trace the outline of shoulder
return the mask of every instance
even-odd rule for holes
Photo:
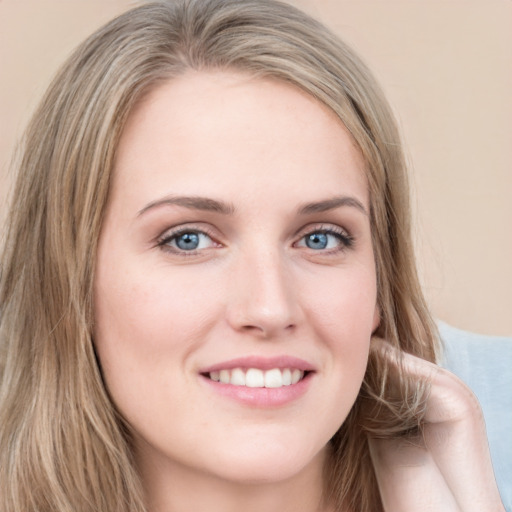
[[[443,347],[443,353],[439,364],[456,375],[469,386],[478,399],[484,415],[492,459],[496,478],[503,502],[508,512],[512,512],[512,484],[509,479],[512,472],[512,337],[485,336],[457,329],[440,321],[438,325]]]

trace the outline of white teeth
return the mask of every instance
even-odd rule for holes
[[[230,383],[233,385],[238,386],[245,386],[246,384],[246,376],[242,369],[238,368],[237,368],[232,371]]]
[[[265,372],[264,379],[265,383],[265,387],[270,388],[277,388],[283,386],[283,380],[281,371],[278,369],[273,369]]]
[[[229,384],[230,382],[230,371],[228,370],[221,370],[220,373],[220,382],[225,384]]]
[[[295,384],[299,382],[304,376],[304,372],[298,369],[292,369],[288,368],[282,369],[275,368],[270,370],[265,371],[255,368],[250,368],[245,371],[239,367],[232,370],[223,370],[210,372],[209,376],[211,380],[225,384],[230,384],[236,386],[243,386],[255,388],[278,388]]]
[[[264,375],[262,370],[250,368],[246,373],[246,387],[264,387]]]

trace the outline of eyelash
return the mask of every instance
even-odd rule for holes
[[[184,226],[174,230],[166,231],[157,241],[157,245],[164,251],[186,257],[197,255],[201,250],[185,250],[169,245],[176,240],[181,236],[187,234],[193,234],[201,236],[206,236],[212,240],[215,244],[213,233],[205,227],[198,228],[191,226]]]
[[[198,228],[191,226],[184,226],[174,230],[165,232],[157,241],[157,246],[163,250],[170,253],[185,257],[196,256],[204,249],[186,250],[171,246],[170,244],[181,236],[187,234],[193,234],[201,236],[207,236],[215,244],[214,234],[211,231],[202,227]],[[295,247],[309,236],[316,234],[329,235],[334,237],[339,241],[339,246],[334,248],[317,250],[309,248],[306,246],[310,251],[329,255],[345,251],[353,247],[354,243],[354,237],[341,227],[330,225],[321,225],[309,229],[301,235],[300,239],[294,243]],[[306,245],[301,245],[298,247],[303,247]]]
[[[306,239],[306,237],[316,234],[330,235],[336,238],[339,242],[339,246],[330,249],[322,250],[317,250],[309,248],[312,252],[316,252],[324,254],[333,254],[345,251],[353,247],[355,240],[353,236],[346,230],[338,226],[328,225],[319,225],[321,226],[316,226],[312,229],[310,228],[304,233],[296,244]]]

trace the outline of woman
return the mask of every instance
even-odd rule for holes
[[[81,510],[156,511],[256,509],[315,510],[502,510],[492,474],[481,415],[468,390],[453,377],[435,368],[436,335],[418,284],[411,245],[406,171],[398,134],[389,107],[364,63],[322,26],[288,5],[267,1],[197,0],[151,3],[120,16],[93,35],[76,50],[55,79],[27,130],[2,263],[0,488],[5,511]]]

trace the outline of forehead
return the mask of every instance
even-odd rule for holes
[[[130,115],[120,141],[115,166],[114,193],[130,189],[149,202],[156,193],[191,193],[206,195],[225,195],[231,192],[241,197],[266,187],[279,188],[291,196],[296,192],[304,195],[304,183],[308,183],[311,194],[327,195],[345,192],[342,188],[348,188],[362,196],[362,203],[368,205],[367,185],[363,159],[352,138],[342,123],[330,109],[296,87],[278,80],[257,78],[236,72],[190,72],[160,85],[145,96]],[[188,190],[192,184],[195,190]]]

